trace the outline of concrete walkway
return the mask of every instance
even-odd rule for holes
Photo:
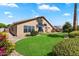
[[[23,56],[14,50],[10,55],[7,56]]]
[[[9,32],[8,35],[8,40],[9,40],[13,43],[15,44],[16,42],[22,39],[22,37],[20,37],[12,36]],[[17,52],[16,51],[15,49],[9,56],[23,56]]]
[[[12,36],[9,32],[8,34],[8,40],[9,40],[13,43],[15,43],[25,37],[20,37]]]

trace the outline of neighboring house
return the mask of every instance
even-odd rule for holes
[[[55,31],[54,28],[47,20],[44,16],[39,16],[41,17],[37,17],[32,19],[21,21],[14,23],[13,24],[9,29],[10,33],[16,36],[24,36],[34,30],[39,32],[50,33]]]
[[[58,32],[62,32],[62,26],[54,26],[55,30]]]

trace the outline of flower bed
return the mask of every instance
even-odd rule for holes
[[[2,31],[0,34],[0,56],[6,56],[10,54],[13,50],[15,45],[8,40],[7,40],[6,36],[7,37],[6,33],[4,33],[4,35]]]

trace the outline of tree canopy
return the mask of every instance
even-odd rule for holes
[[[68,33],[72,31],[72,25],[68,22],[66,22],[63,27],[63,32],[68,32]]]
[[[3,28],[7,26],[3,23],[0,23],[0,28]]]

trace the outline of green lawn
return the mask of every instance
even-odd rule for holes
[[[52,50],[54,46],[58,43],[64,39],[61,37],[54,37],[46,35],[38,35],[40,36],[35,36],[27,38],[24,38],[24,39],[17,42],[16,43],[16,48],[15,48],[17,52],[18,52],[23,55],[30,56],[44,56],[49,54]]]

